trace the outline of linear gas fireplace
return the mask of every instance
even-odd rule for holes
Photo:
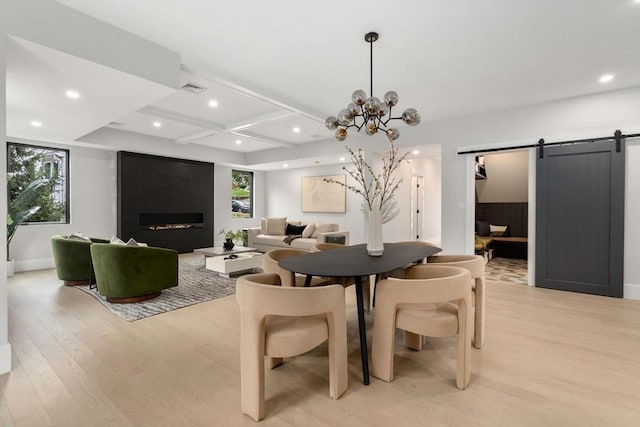
[[[165,230],[173,230],[197,228],[204,228],[204,215],[201,213],[140,213],[139,218],[140,230],[160,231]]]
[[[214,238],[213,224],[214,216],[214,167],[213,163],[163,157],[120,151],[118,155],[118,237],[125,241],[131,238],[152,246],[174,249],[181,253],[192,252],[194,248],[212,247]]]

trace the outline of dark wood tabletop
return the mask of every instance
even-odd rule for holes
[[[440,252],[440,248],[433,246],[402,243],[385,243],[383,256],[369,256],[366,249],[366,244],[355,245],[287,258],[280,261],[279,266],[287,270],[297,273],[315,276],[347,277],[364,276],[388,272],[413,262]]]
[[[366,339],[366,328],[364,316],[364,305],[362,287],[362,276],[379,275],[407,265],[440,252],[440,248],[428,245],[418,245],[410,243],[384,243],[384,254],[380,256],[369,256],[365,244],[350,246],[291,257],[279,261],[279,266],[293,272],[307,275],[306,286],[310,283],[312,276],[337,277],[355,277],[355,282],[362,366],[363,372],[363,381],[365,385],[369,384],[368,354]]]

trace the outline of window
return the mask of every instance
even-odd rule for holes
[[[232,170],[231,190],[232,196],[231,204],[232,218],[253,218],[253,172],[236,170]]]
[[[8,200],[9,204],[8,209],[11,220],[18,225],[22,223],[69,223],[68,161],[69,155],[68,150],[7,142]]]

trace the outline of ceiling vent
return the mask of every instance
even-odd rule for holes
[[[188,91],[192,93],[198,94],[203,92],[207,90],[208,89],[189,82],[187,82],[181,86],[182,89]]]
[[[112,121],[112,122],[109,123],[109,126],[114,126],[121,127],[126,125],[124,123]]]

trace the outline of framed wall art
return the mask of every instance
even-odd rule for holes
[[[340,184],[326,182],[325,179],[331,179],[342,183],[346,183],[346,175],[314,176],[302,177],[301,193],[302,209],[303,212],[315,212],[346,213],[346,188]]]

